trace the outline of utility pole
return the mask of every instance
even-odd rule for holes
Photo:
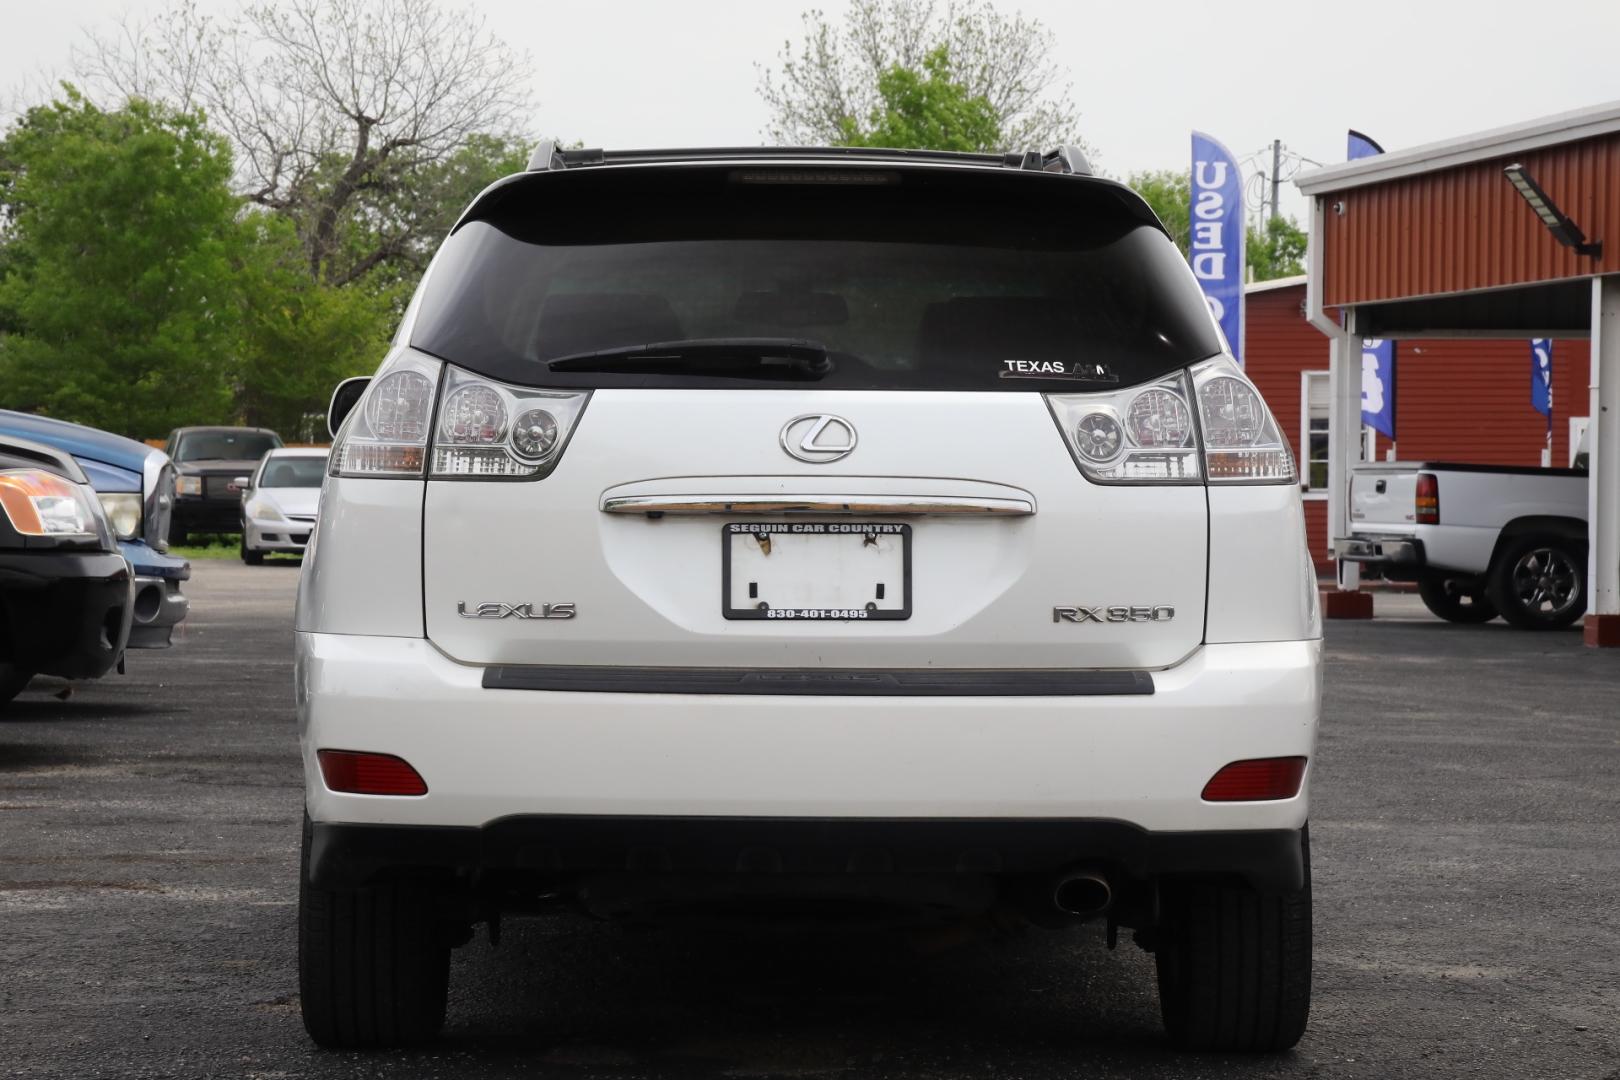
[[[1273,153],[1270,180],[1270,216],[1272,220],[1278,219],[1280,215],[1279,199],[1280,173],[1280,138],[1273,141]]]

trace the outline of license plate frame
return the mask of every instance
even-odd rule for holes
[[[902,621],[911,618],[913,607],[912,578],[912,527],[908,524],[865,522],[728,522],[720,529],[722,562],[721,613],[726,620],[759,621],[832,622]],[[736,608],[731,606],[733,536],[761,533],[798,535],[863,535],[874,530],[886,535],[899,536],[901,545],[901,606],[897,608]]]

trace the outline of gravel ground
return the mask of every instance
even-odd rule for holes
[[[129,674],[74,688],[39,680],[0,723],[0,1075],[34,1077],[574,1076],[1483,1077],[1620,1078],[1620,654],[1583,649],[1577,632],[1530,636],[1501,626],[1454,627],[1431,620],[1412,596],[1380,596],[1377,621],[1330,625],[1327,709],[1315,775],[1316,993],[1311,1027],[1297,1052],[1263,1059],[1177,1056],[1160,1033],[1150,957],[1126,944],[1109,954],[1095,929],[976,940],[942,952],[900,935],[834,934],[759,937],[693,931],[636,933],[574,921],[509,922],[499,950],[482,936],[455,954],[447,1038],[430,1052],[377,1054],[322,1053],[306,1040],[298,1017],[293,936],[300,782],[290,701],[291,615],[297,567],[202,563],[190,588],[194,613],[172,651],[132,655]]]

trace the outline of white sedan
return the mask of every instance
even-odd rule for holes
[[[265,553],[278,552],[302,555],[315,525],[321,486],[326,470],[328,450],[322,449],[277,449],[265,455],[243,492],[241,556],[245,564],[262,564]]]

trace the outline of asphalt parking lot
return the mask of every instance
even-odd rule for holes
[[[133,654],[128,673],[57,695],[63,684],[38,680],[0,724],[0,1075],[22,1077],[584,1076],[1095,1077],[1303,1076],[1620,1078],[1620,654],[1583,649],[1578,632],[1541,635],[1436,622],[1410,597],[1379,597],[1379,620],[1330,625],[1327,707],[1315,773],[1316,990],[1311,1027],[1297,1052],[1272,1059],[1181,1057],[1167,1047],[1158,1020],[1150,957],[1127,944],[1108,954],[1097,929],[973,939],[949,949],[897,934],[733,935],[692,930],[633,933],[574,921],[509,922],[498,950],[483,935],[455,954],[447,1038],[430,1052],[374,1054],[322,1053],[306,1041],[298,1016],[293,936],[301,788],[289,689],[296,565],[197,564],[186,636],[170,652]]]

